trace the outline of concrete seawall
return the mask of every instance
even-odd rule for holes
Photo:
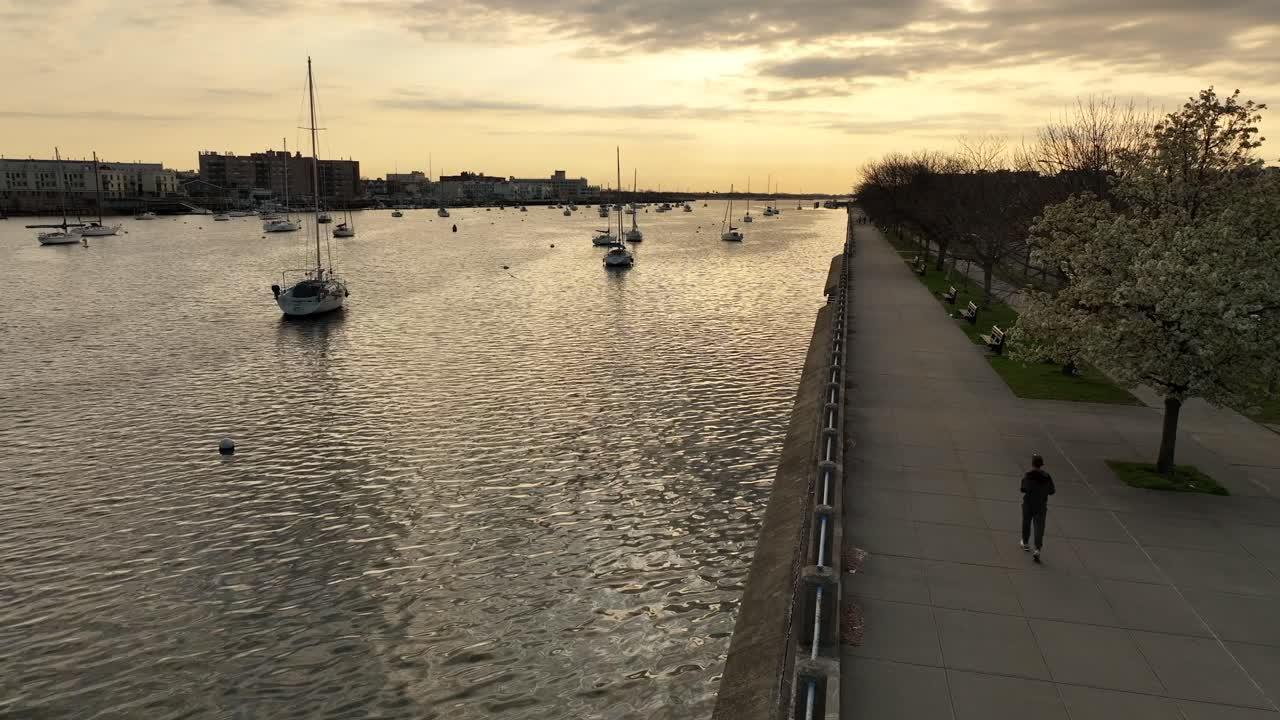
[[[842,511],[840,463],[843,446],[843,425],[838,408],[844,401],[843,361],[843,356],[850,235],[845,238],[846,252],[833,257],[824,290],[829,302],[818,311],[788,430],[740,607],[713,715],[716,720],[772,720],[789,717],[838,717],[839,708],[839,579]]]

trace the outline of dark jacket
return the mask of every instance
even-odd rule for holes
[[[1055,494],[1055,487],[1051,476],[1041,469],[1032,469],[1025,474],[1021,482],[1021,491],[1024,497],[1024,503],[1029,506],[1035,508],[1047,507],[1048,496]]]

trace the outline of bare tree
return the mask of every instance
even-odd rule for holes
[[[1155,115],[1151,108],[1140,108],[1131,100],[1121,102],[1118,98],[1090,96],[1086,98],[1077,98],[1075,106],[1065,111],[1059,119],[1052,121],[1039,130],[1034,140],[1021,151],[1025,158],[1019,164],[1036,169],[1043,175],[1063,177],[1068,194],[1081,191],[1089,191],[1100,197],[1107,198],[1110,179],[1123,173],[1130,157],[1146,146],[1148,134],[1155,123]]]

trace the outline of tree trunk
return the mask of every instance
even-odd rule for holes
[[[1179,415],[1182,401],[1172,397],[1166,397],[1162,437],[1156,469],[1161,474],[1171,474],[1174,468],[1176,437]]]
[[[947,251],[949,244],[949,240],[945,239],[939,239],[938,244],[938,254],[936,264],[936,269],[939,271],[944,271]]]
[[[983,274],[983,283],[984,297],[982,307],[987,308],[990,306],[992,297],[992,290],[994,270],[994,263],[983,262],[982,266]]]

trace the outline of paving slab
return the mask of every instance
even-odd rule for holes
[[[1045,658],[1054,682],[1160,695],[1165,690],[1127,631],[1117,628],[1038,620],[1031,620],[1030,624]]]
[[[953,703],[955,720],[1026,720],[1031,717],[1037,720],[1069,720],[1065,706],[1054,684],[1026,679],[950,670],[948,675]]]
[[[857,657],[845,661],[841,669],[842,691],[842,710],[846,715],[864,720],[898,720],[904,718],[925,718],[945,720],[953,717],[949,690],[945,670],[940,667],[932,667]]]
[[[941,666],[942,660],[939,639],[933,616],[934,610],[931,606],[854,597],[848,601],[860,609],[863,625],[861,644],[849,646],[850,655],[934,666]]]
[[[1086,720],[1094,718],[1123,718],[1127,720],[1185,720],[1176,702],[1156,695],[1143,694],[1069,685],[1058,685],[1059,692],[1071,717]]]

